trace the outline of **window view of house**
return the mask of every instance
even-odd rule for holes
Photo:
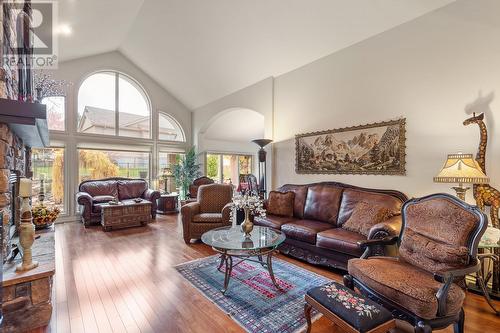
[[[158,130],[159,128],[158,139],[160,140],[173,141],[184,142],[185,138],[184,134],[181,128],[177,122],[171,117],[161,112],[159,115]]]
[[[79,167],[78,171],[79,177],[79,182],[86,180],[113,177],[117,177],[138,178],[149,179],[150,153],[146,152],[122,151],[111,151],[88,149],[78,149]]]
[[[145,93],[139,85],[133,80],[125,75],[114,72],[101,72],[92,75],[83,82],[79,90],[78,99],[78,132],[95,134],[110,135],[139,138],[151,138],[151,112],[148,100]]]

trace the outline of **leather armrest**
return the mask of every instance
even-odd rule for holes
[[[79,205],[87,206],[91,207],[93,203],[93,199],[91,195],[89,193],[85,192],[78,192],[76,195],[76,200]]]
[[[190,236],[189,238],[190,232],[190,225],[193,216],[200,213],[200,206],[198,202],[192,202],[182,206],[181,211],[182,218],[183,232],[183,237],[187,244],[189,242]]]
[[[368,239],[383,238],[393,236],[399,236],[401,230],[402,224],[402,219],[401,215],[397,215],[390,218],[383,222],[374,225],[370,230],[368,235]]]
[[[159,191],[151,189],[148,189],[144,192],[143,197],[143,198],[147,200],[152,202],[159,198],[161,195]]]
[[[267,210],[269,202],[269,201],[268,199],[264,199],[263,202],[263,208]]]
[[[390,236],[392,237],[388,237],[380,239],[372,239],[360,241],[357,242],[358,246],[362,249],[364,249],[368,248],[372,246],[381,245],[392,245],[396,243],[399,237],[395,236]]]
[[[229,203],[225,205],[222,210],[222,224],[225,225],[231,225],[232,223],[230,216],[231,215],[231,211],[233,208],[233,207],[232,203]]]

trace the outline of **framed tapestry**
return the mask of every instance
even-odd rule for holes
[[[296,149],[296,172],[300,174],[362,174],[385,175],[405,175],[405,159],[406,155],[405,148],[405,132],[406,118],[390,121],[371,124],[295,135]]]

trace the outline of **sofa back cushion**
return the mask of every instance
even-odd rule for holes
[[[375,206],[386,208],[390,211],[392,215],[396,215],[400,214],[402,204],[401,200],[388,194],[371,192],[357,189],[345,189],[343,192],[338,219],[338,225],[341,226],[349,219],[358,203],[365,202],[369,203]]]
[[[337,224],[337,220],[343,188],[332,185],[323,185],[322,184],[310,186],[308,189],[304,212],[304,218],[326,222],[335,225]]]
[[[371,228],[375,225],[379,223],[383,222],[393,216],[392,212],[388,208],[384,207],[368,202],[362,201],[357,204],[352,213],[350,217],[341,227],[347,230],[351,231],[356,232],[365,236],[368,237]]]
[[[197,200],[200,206],[200,213],[221,213],[225,205],[232,201],[233,187],[229,184],[210,184],[206,185],[201,185],[198,190],[198,196]]]
[[[148,183],[144,180],[129,179],[125,180],[117,180],[119,200],[122,200],[142,197],[144,193],[148,188]]]
[[[98,196],[111,196],[118,199],[118,189],[116,180],[95,180],[81,183],[79,187],[79,191],[89,193],[89,195],[93,197]]]
[[[274,191],[270,191],[268,199],[267,210],[266,208],[268,214],[286,217],[293,217],[294,213],[294,203],[295,193],[292,191],[282,192]]]
[[[479,226],[480,220],[477,216],[450,199],[439,197],[408,204],[405,208],[404,221],[404,229],[399,250],[400,257],[403,261],[433,273],[439,270],[445,270],[463,267],[468,263],[469,246],[472,236]]]
[[[308,189],[308,185],[284,185],[277,190],[283,192],[291,191],[295,193],[294,197],[294,201],[293,216],[300,219],[304,218],[304,209],[307,196]]]

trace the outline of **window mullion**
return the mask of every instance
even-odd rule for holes
[[[119,74],[117,73],[115,73],[115,135],[118,136],[119,136]]]

